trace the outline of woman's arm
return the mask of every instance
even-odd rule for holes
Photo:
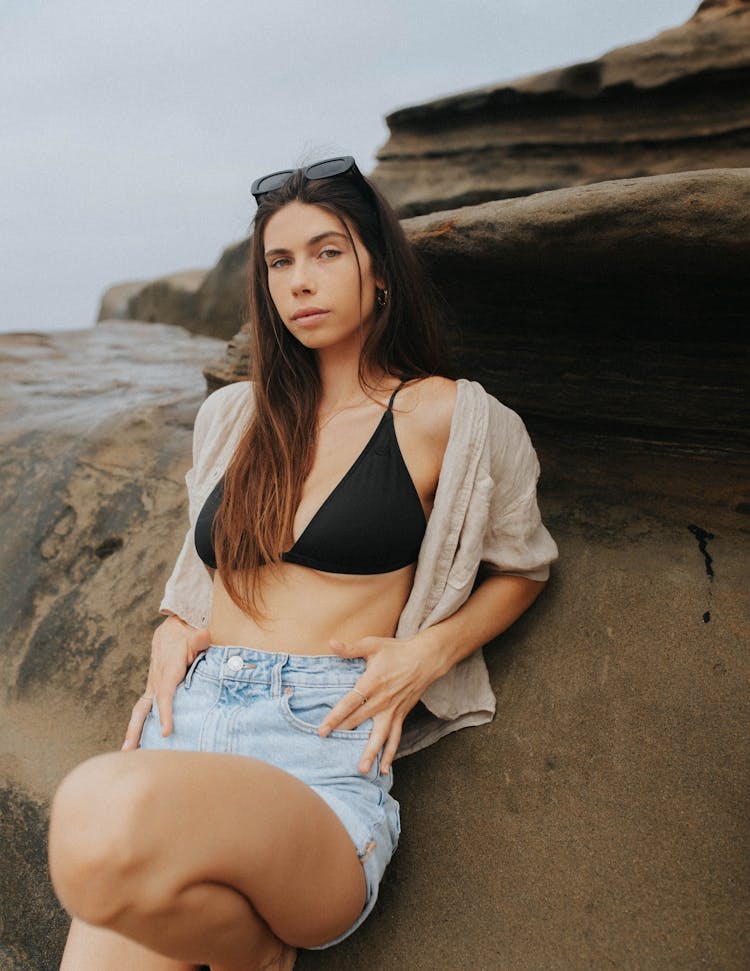
[[[373,717],[373,730],[359,765],[360,771],[367,773],[377,752],[384,745],[380,772],[388,773],[401,738],[403,721],[430,684],[442,676],[464,658],[505,631],[538,597],[546,583],[515,575],[492,573],[483,580],[466,601],[453,615],[411,637],[397,638],[364,637],[351,645],[331,640],[331,648],[341,656],[367,658],[367,668],[357,683],[356,690],[345,695],[321,724],[320,734],[325,735],[334,728],[353,729],[368,718]]]

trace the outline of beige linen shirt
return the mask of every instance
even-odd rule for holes
[[[535,497],[540,465],[524,425],[518,415],[490,395],[476,382],[459,378],[455,406],[435,499],[421,547],[411,592],[399,618],[395,637],[408,637],[451,616],[470,597],[481,561],[490,564],[494,570],[545,581],[549,574],[549,564],[557,558],[557,546],[542,522]],[[192,466],[185,475],[189,501],[189,527],[173,571],[166,585],[159,612],[175,614],[194,627],[206,627],[210,618],[212,585],[208,570],[198,556],[194,544],[194,524],[206,498],[224,472],[253,410],[252,382],[242,381],[218,389],[203,402],[195,419]],[[421,699],[424,708],[419,707],[406,719],[398,756],[409,754],[460,728],[491,721],[496,705],[481,647],[428,687]]]

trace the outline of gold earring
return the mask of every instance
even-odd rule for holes
[[[376,288],[376,297],[378,306],[381,308],[385,307],[388,301],[388,289],[381,289]]]

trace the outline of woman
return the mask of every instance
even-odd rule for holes
[[[296,947],[325,948],[351,934],[370,912],[400,831],[397,802],[390,796],[393,760],[457,728],[490,720],[495,706],[480,648],[508,627],[540,594],[557,551],[536,508],[537,459],[520,419],[473,382],[449,378],[434,305],[396,217],[348,156],[258,179],[252,189],[258,203],[250,262],[250,306],[253,322],[253,380],[222,388],[204,401],[195,421],[192,468],[187,474],[191,524],[159,610],[169,615],[155,633],[145,695],[135,704],[122,752],[97,756],[72,771],[55,794],[50,829],[50,868],[55,890],[74,918],[61,968],[184,971],[202,963],[217,971],[293,967]]]

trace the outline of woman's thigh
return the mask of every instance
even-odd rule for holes
[[[92,861],[92,879],[100,872],[101,890],[92,884],[92,894],[114,892],[108,881],[105,855],[114,859],[120,895],[136,895],[156,907],[187,886],[204,883],[221,883],[241,892],[278,937],[295,946],[315,946],[335,938],[349,928],[362,910],[365,898],[364,872],[352,840],[336,814],[309,786],[277,767],[249,757],[205,752],[139,750],[95,756],[72,771],[58,791],[58,830],[75,827],[86,841],[94,833],[102,848]]]

